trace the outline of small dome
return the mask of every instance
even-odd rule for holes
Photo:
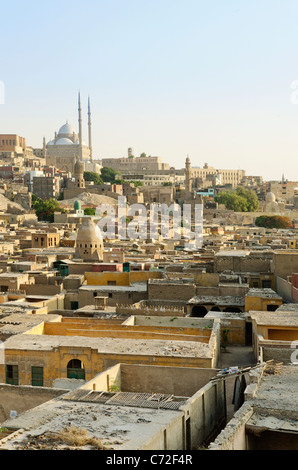
[[[59,129],[58,136],[72,136],[75,131],[73,127],[67,122]]]
[[[74,172],[77,173],[84,173],[84,163],[78,159],[77,160],[74,167]]]
[[[80,242],[85,243],[89,243],[102,244],[102,235],[99,227],[93,222],[91,218],[87,217],[82,219],[82,224],[79,229],[77,235],[77,244]]]
[[[70,139],[66,138],[63,138],[59,139],[56,143],[56,145],[73,145],[73,143]]]
[[[52,141],[49,141],[47,145],[50,146],[51,145],[55,145],[55,141],[54,140],[50,140]]]
[[[79,211],[82,209],[81,201],[77,200],[76,200],[74,204],[74,210]]]
[[[267,203],[271,203],[276,202],[276,195],[275,197],[274,193],[270,192],[268,192],[266,196],[266,201]]]

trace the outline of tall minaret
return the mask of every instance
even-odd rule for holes
[[[93,159],[92,140],[92,128],[91,115],[90,98],[89,96],[88,99],[88,127],[89,145],[90,159],[91,163]]]
[[[79,152],[80,154],[79,156],[81,160],[82,158],[82,125],[81,100],[80,92],[79,91],[78,100],[78,113],[79,131],[79,144],[80,148]]]
[[[43,141],[43,158],[46,158],[47,157],[47,153],[46,140],[44,136]]]
[[[191,173],[191,164],[189,156],[187,156],[185,168],[185,191],[186,197],[189,197],[191,193],[192,188]]]

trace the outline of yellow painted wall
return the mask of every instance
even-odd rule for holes
[[[265,298],[249,296],[245,296],[245,311],[252,311],[250,310],[259,311],[267,311],[267,305],[274,305],[278,306],[282,305],[282,300],[278,298],[274,299],[270,298]]]
[[[86,272],[85,277],[88,285],[100,285],[107,286],[109,282],[116,282],[116,286],[130,286],[132,283],[145,282],[149,279],[160,279],[162,276],[162,274],[158,272],[144,271],[135,271],[126,273],[119,272],[102,272],[104,273],[96,272]]]
[[[61,346],[55,350],[44,351],[40,350],[25,351],[19,350],[5,350],[5,364],[19,365],[19,385],[31,385],[31,366],[38,366],[44,368],[44,387],[53,387],[53,381],[60,378],[67,378],[67,365],[70,360],[75,359],[81,360],[84,365],[85,371],[85,378],[87,381],[92,379],[98,374],[119,363],[153,365],[179,367],[194,367],[213,368],[213,358],[161,356],[151,356],[147,354],[138,355],[136,354],[126,354],[100,353],[97,349],[93,349],[86,347],[70,348]],[[0,379],[2,383],[6,383],[5,370],[5,365],[0,365]]]
[[[267,336],[269,340],[288,341],[292,342],[293,341],[298,341],[298,328],[289,328],[285,329],[278,327],[280,328],[274,328],[270,327],[267,331]]]

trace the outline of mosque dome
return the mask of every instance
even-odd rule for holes
[[[75,145],[79,145],[80,143],[78,138],[74,143]],[[82,144],[83,146],[87,146],[86,142],[83,140],[82,139]]]
[[[77,160],[74,167],[74,173],[77,174],[84,173],[84,163],[78,159]]]
[[[67,121],[60,129],[58,133],[58,136],[72,136],[74,132],[75,134],[75,130]]]
[[[70,139],[66,138],[63,138],[59,139],[56,143],[56,145],[73,145],[73,143]]]
[[[84,243],[88,242],[98,243],[98,244],[102,243],[102,235],[100,230],[91,218],[87,217],[82,219],[82,224],[79,229],[77,235],[77,244],[78,242],[82,242]]]
[[[55,141],[54,140],[50,140],[52,141],[49,141],[47,145],[55,145]]]
[[[276,195],[275,197],[274,193],[270,192],[268,192],[266,196],[266,203],[272,203],[276,202]]]
[[[76,200],[74,204],[74,209],[75,211],[79,211],[82,210],[82,206],[81,201],[77,200]]]
[[[98,261],[103,259],[103,241],[102,234],[100,229],[93,221],[90,217],[82,217],[82,224],[79,229],[77,234],[76,243],[76,257],[85,261]]]

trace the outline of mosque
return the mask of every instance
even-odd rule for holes
[[[78,134],[72,126],[72,125],[67,122],[59,129],[58,134],[56,131],[54,139],[50,141],[46,144],[46,141],[44,137],[43,152],[45,156],[47,165],[55,167],[62,171],[73,173],[74,171],[75,164],[77,160],[88,162],[92,162],[93,158],[92,151],[92,130],[91,115],[90,98],[88,98],[88,145],[83,141],[82,128],[82,120],[81,97],[79,92],[78,101],[78,117],[79,129]]]

